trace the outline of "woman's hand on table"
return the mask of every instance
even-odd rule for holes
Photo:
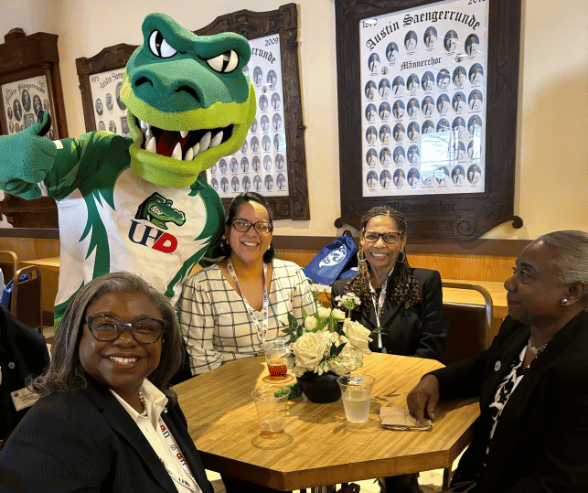
[[[440,397],[439,386],[439,380],[434,376],[429,374],[422,378],[418,385],[407,395],[407,403],[410,414],[416,419],[417,426],[422,424],[423,419],[426,418],[433,420],[435,419],[434,411]]]

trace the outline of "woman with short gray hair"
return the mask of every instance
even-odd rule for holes
[[[419,423],[424,418],[434,419],[436,404],[441,399],[479,397],[481,414],[475,425],[471,444],[464,454],[453,478],[451,492],[555,492],[578,493],[587,491],[588,480],[588,309],[588,233],[580,231],[557,231],[542,236],[529,244],[518,257],[513,274],[505,283],[509,313],[490,347],[475,358],[470,358],[426,375],[407,397],[409,410]]]

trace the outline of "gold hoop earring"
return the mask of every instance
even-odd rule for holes
[[[366,260],[365,254],[363,251],[363,249],[359,249],[357,253],[357,257],[358,263],[365,263],[367,259]]]

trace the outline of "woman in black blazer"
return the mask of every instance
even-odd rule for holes
[[[338,306],[338,298],[348,293],[355,294],[362,302],[351,314],[352,319],[360,322],[373,332],[370,347],[372,351],[401,355],[422,357],[440,360],[443,355],[448,327],[442,308],[442,285],[439,272],[431,270],[410,268],[404,251],[407,239],[407,223],[403,216],[389,205],[370,209],[362,219],[359,257],[360,263],[358,275],[350,279],[337,280],[332,286],[331,297],[333,306]],[[406,493],[416,493],[420,491],[416,474],[384,478],[387,492]]]
[[[462,458],[453,479],[451,491],[485,493],[584,492],[588,490],[588,340],[588,233],[577,231],[560,231],[544,235],[527,246],[517,260],[513,275],[505,282],[509,313],[490,348],[479,355],[426,375],[409,395],[407,401],[410,412],[419,421],[426,417],[434,419],[436,403],[441,399],[479,396],[481,414],[475,425],[472,441]]]
[[[401,214],[389,206],[371,208],[362,219],[359,259],[360,263],[358,275],[350,279],[340,279],[333,284],[331,292],[332,306],[338,306],[337,298],[347,293],[354,293],[362,302],[352,313],[352,320],[360,322],[372,331],[380,330],[380,334],[372,334],[371,351],[441,360],[444,350],[448,327],[442,308],[442,284],[439,272],[426,269],[413,269],[409,265],[404,251],[407,239],[407,222]]]
[[[67,308],[51,349],[52,357],[49,370],[29,384],[30,390],[42,395],[11,434],[0,454],[0,492],[53,493],[79,492],[142,493],[213,492],[194,444],[187,430],[186,420],[177,403],[177,395],[166,385],[179,367],[181,359],[181,338],[176,314],[168,299],[135,275],[118,272],[96,278],[81,288]]]

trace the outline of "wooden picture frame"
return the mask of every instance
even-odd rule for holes
[[[43,81],[47,104],[42,109],[50,113],[52,120],[52,127],[55,139],[67,137],[67,127],[59,67],[59,60],[57,44],[58,36],[52,34],[40,32],[27,36],[19,29],[11,35],[7,35],[7,41],[0,45],[0,91],[4,86],[17,84],[21,81],[38,78]],[[2,97],[0,101],[0,132],[5,135],[11,134],[7,121],[5,104],[6,98]],[[31,113],[35,112],[29,97],[28,103]],[[22,113],[27,113],[24,107]]]
[[[209,35],[228,31],[237,33],[250,40],[279,33],[283,80],[289,81],[283,86],[284,127],[287,152],[287,160],[289,191],[288,197],[266,197],[271,207],[274,219],[310,220],[304,136],[305,127],[303,123],[302,116],[298,53],[298,15],[296,3],[280,6],[277,10],[262,12],[243,10],[218,17],[209,25],[194,32],[199,35]],[[222,198],[226,210],[232,199]]]
[[[304,137],[305,128],[302,122],[302,114],[299,79],[297,10],[295,4],[289,4],[268,12],[253,12],[245,10],[217,17],[212,23],[193,32],[201,36],[230,31],[243,35],[248,40],[279,33],[283,77],[289,81],[283,88],[284,121],[286,145],[288,150],[287,156],[289,195],[285,197],[267,197],[275,219],[309,220],[310,216],[308,194]],[[122,44],[106,48],[92,58],[80,58],[76,60],[87,132],[97,129],[94,103],[92,99],[91,80],[92,76],[124,68],[136,46]],[[222,198],[223,204],[227,210],[232,199]]]
[[[390,13],[413,12],[417,9],[430,6],[453,7],[456,3],[431,0],[336,0],[336,29],[339,118],[341,216],[335,223],[336,228],[347,224],[359,229],[362,215],[372,207],[390,203],[407,218],[410,239],[423,241],[456,240],[463,241],[474,240],[505,221],[512,221],[515,228],[522,226],[522,219],[514,215],[514,182],[516,147],[516,135],[521,7],[521,0],[488,0],[488,28],[486,128],[485,164],[486,168],[483,193],[464,193],[365,197],[363,191],[362,120],[360,66],[360,23]],[[473,3],[481,3],[474,0],[464,0]]]
[[[35,122],[42,109],[51,115],[51,125],[46,138],[59,139],[68,135],[59,67],[59,58],[57,45],[58,35],[40,32],[28,36],[18,27],[5,36],[6,42],[0,45],[0,130],[0,134],[9,135],[27,128]],[[46,198],[27,200],[5,193],[5,198],[0,203],[0,213],[6,215],[8,222],[16,228],[57,228],[57,207],[53,200]]]
[[[99,130],[96,120],[95,106],[92,91],[92,78],[99,75],[123,71],[131,55],[138,46],[124,44],[117,45],[105,48],[96,55],[90,58],[83,57],[76,59],[76,64],[80,87],[84,117],[87,132]]]

